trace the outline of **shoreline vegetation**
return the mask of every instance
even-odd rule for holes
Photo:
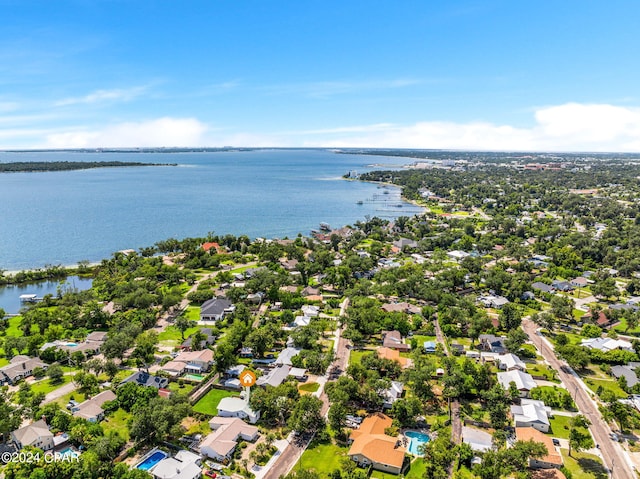
[[[99,168],[122,167],[159,166],[177,166],[177,163],[153,163],[133,162],[111,161],[87,162],[63,161],[47,162],[36,161],[32,162],[20,162],[0,163],[0,173],[29,172],[39,172],[66,171]]]

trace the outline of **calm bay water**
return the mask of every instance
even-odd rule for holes
[[[75,276],[71,276],[62,281],[39,281],[34,283],[4,286],[0,287],[0,306],[6,313],[13,314],[17,314],[22,306],[19,297],[23,294],[36,294],[39,299],[48,294],[56,296],[59,290],[63,292],[71,289],[81,291],[89,289],[92,284],[92,279],[82,278]]]
[[[258,150],[245,152],[179,153],[98,153],[58,152],[0,153],[0,162],[25,161],[130,161],[152,163],[176,163],[180,166],[110,168],[57,172],[0,174],[0,268],[11,271],[40,267],[49,264],[73,265],[81,260],[98,261],[119,250],[153,245],[156,241],[173,237],[203,236],[212,231],[218,234],[245,234],[251,237],[292,237],[300,233],[307,235],[322,222],[338,227],[364,219],[366,215],[390,218],[418,213],[421,209],[400,200],[398,188],[382,189],[373,184],[342,180],[341,176],[351,170],[362,172],[372,169],[371,164],[399,165],[410,163],[409,159],[337,154],[321,150]]]

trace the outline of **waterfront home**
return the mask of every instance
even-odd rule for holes
[[[37,421],[11,432],[11,439],[16,445],[20,449],[26,446],[36,447],[46,451],[50,450],[54,448],[54,437],[44,419],[41,419]]]
[[[531,458],[529,461],[529,467],[533,469],[541,469],[560,468],[563,464],[563,460],[561,455],[553,444],[552,438],[532,427],[516,427],[516,440],[521,441],[532,441],[541,443],[545,445],[547,449],[547,455],[544,456],[538,459]]]
[[[410,351],[410,345],[403,342],[403,339],[399,331],[393,330],[395,331],[382,331],[382,336],[383,344],[382,342],[383,347],[394,349],[401,351]]]
[[[550,425],[549,417],[551,413],[551,408],[545,406],[544,402],[542,401],[530,399],[522,399],[520,405],[511,405],[511,411],[516,427],[532,427],[540,431],[545,433],[549,431]]]
[[[518,370],[506,371],[508,372],[497,373],[497,379],[501,386],[507,391],[509,391],[511,382],[515,383],[516,387],[520,393],[520,397],[524,398],[529,397],[530,391],[537,386],[531,375]]]
[[[374,469],[393,474],[402,474],[405,455],[405,449],[399,445],[398,439],[385,434],[385,430],[392,426],[392,419],[381,413],[375,413],[364,419],[359,428],[353,431],[349,438],[351,444],[348,454],[349,458],[362,467]]]
[[[121,382],[121,385],[127,383],[131,382],[135,384],[147,387],[153,387],[157,389],[164,388],[168,387],[169,381],[167,378],[156,376],[151,375],[145,371],[136,371]]]
[[[0,386],[6,384],[13,385],[22,379],[32,375],[34,369],[39,368],[46,370],[49,366],[38,358],[34,358],[24,355],[17,355],[10,359],[9,364],[0,368]]]
[[[233,313],[235,307],[231,301],[225,297],[217,297],[206,301],[201,305],[200,320],[203,321],[219,321],[223,319],[225,315]]]
[[[104,419],[104,410],[102,407],[106,402],[115,400],[116,396],[114,392],[110,390],[105,390],[93,397],[79,404],[71,409],[73,416],[82,418],[91,422],[99,422]]]
[[[240,419],[216,416],[209,421],[209,425],[213,432],[207,435],[198,446],[201,454],[216,461],[225,462],[229,461],[232,457],[239,440],[253,442],[258,438],[259,434],[258,428],[245,423]]]

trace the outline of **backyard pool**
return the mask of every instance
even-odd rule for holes
[[[187,374],[183,376],[186,379],[194,381],[201,381],[203,380],[205,376],[200,374]]]
[[[145,471],[147,471],[157,464],[159,462],[169,456],[163,451],[159,450],[155,450],[147,455],[135,468]]]
[[[58,454],[64,457],[64,456],[75,457],[79,456],[80,453],[75,449],[71,447],[67,447],[55,453]]]
[[[404,433],[405,437],[409,438],[410,442],[409,443],[408,452],[415,456],[423,455],[419,451],[420,446],[429,442],[430,438],[427,434],[417,431],[408,431]]]

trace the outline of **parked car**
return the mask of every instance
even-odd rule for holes
[[[553,445],[556,446],[560,446],[560,441],[557,439],[556,438],[552,438]]]

